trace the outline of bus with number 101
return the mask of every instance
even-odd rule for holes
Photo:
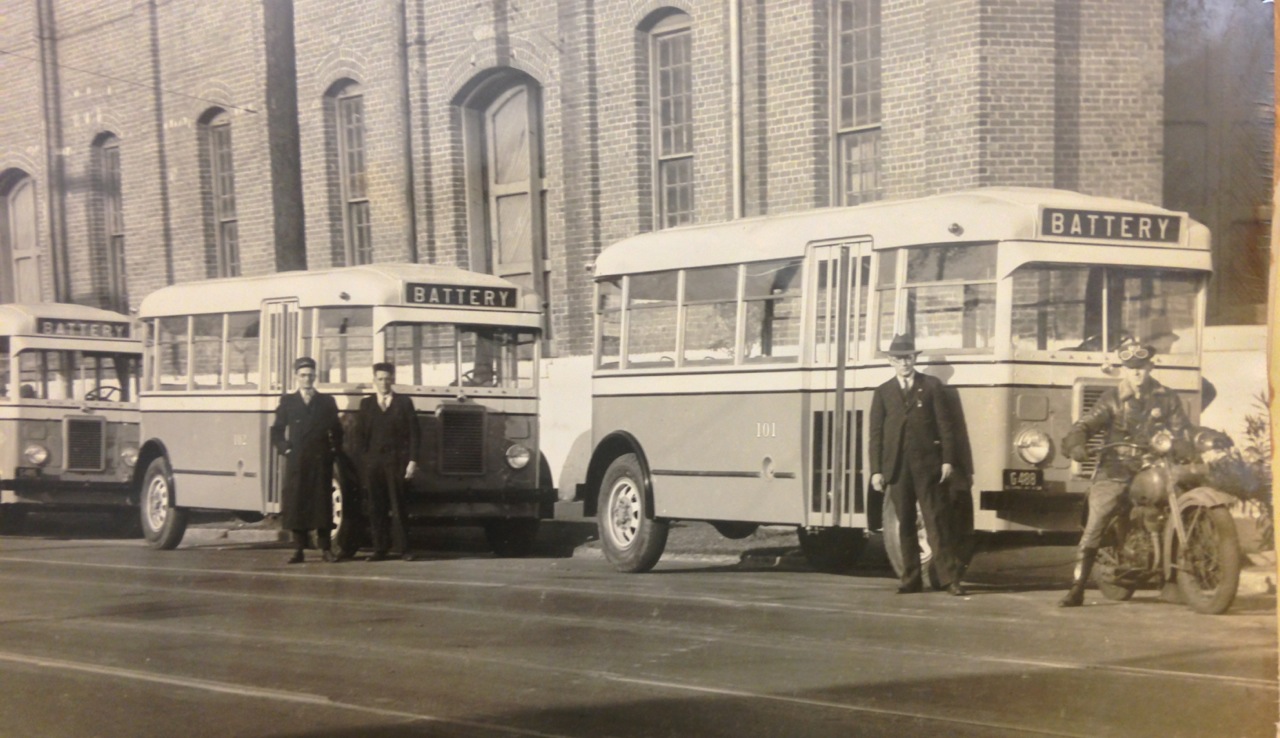
[[[126,315],[82,305],[63,303],[0,304],[0,528],[16,532],[29,511],[83,511],[116,513],[123,531],[136,532],[137,493],[130,485],[139,448],[138,386],[141,343],[135,338],[133,320]]]
[[[192,512],[223,511],[251,521],[280,512],[283,459],[270,445],[270,429],[281,394],[295,390],[294,359],[307,355],[317,362],[316,390],[335,396],[348,442],[361,398],[373,393],[373,363],[386,361],[396,366],[394,391],[412,398],[421,432],[417,470],[405,494],[410,521],[482,526],[489,544],[498,555],[522,556],[532,547],[540,519],[549,516],[555,495],[544,475],[538,440],[538,366],[542,314],[527,308],[519,287],[503,279],[450,267],[410,264],[371,265],[191,282],[159,289],[142,300],[139,315],[145,329],[144,368],[140,401],[142,436],[137,475],[143,533],[152,547],[166,550],[179,545]],[[358,464],[345,441],[333,476],[334,544],[340,556],[351,556],[363,541]]]
[[[631,237],[604,249],[594,265],[596,320],[590,455],[577,497],[597,519],[604,552],[619,571],[645,571],[659,561],[671,521],[708,521],[727,537],[747,536],[759,525],[796,526],[804,554],[819,568],[847,567],[857,557],[869,531],[898,526],[892,503],[869,486],[868,419],[873,389],[894,375],[884,352],[895,334],[911,334],[920,353],[916,370],[944,379],[955,415],[967,429],[951,494],[959,499],[961,526],[987,535],[1030,533],[1044,540],[1078,534],[1092,464],[1072,462],[1058,445],[1073,423],[1120,377],[1110,362],[1118,342],[1130,336],[1157,347],[1155,377],[1180,395],[1193,421],[1200,414],[1200,356],[1210,258],[1208,229],[1181,213],[1142,203],[1047,189],[986,188],[949,194],[663,230]],[[902,570],[896,536],[884,536],[890,560]]]

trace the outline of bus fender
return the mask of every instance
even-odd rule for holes
[[[605,437],[595,448],[587,472],[586,483],[583,487],[583,511],[585,516],[591,517],[596,516],[599,486],[610,464],[620,456],[629,453],[635,454],[643,472],[643,480],[646,514],[651,519],[654,515],[653,484],[646,456],[639,441],[627,431],[617,431]]]
[[[162,457],[168,459],[167,449],[162,442],[156,439],[150,439],[141,446],[138,457],[133,469],[131,486],[133,491],[136,504],[140,504],[142,499],[142,486],[145,481],[144,477],[147,469],[153,460]],[[174,485],[170,479],[170,495],[169,504],[174,506]]]
[[[1204,486],[1195,488],[1179,495],[1177,499],[1177,510],[1170,513],[1180,516],[1187,509],[1191,507],[1203,507],[1207,508],[1222,507],[1228,507],[1239,501],[1236,497],[1211,487]],[[1175,525],[1170,524],[1165,526],[1165,534],[1163,538],[1163,572],[1166,581],[1171,581],[1174,574],[1173,566],[1177,533],[1177,529]]]

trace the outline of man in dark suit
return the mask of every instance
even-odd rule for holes
[[[302,563],[310,530],[315,530],[318,544],[324,561],[333,563],[336,559],[330,549],[330,533],[332,526],[332,476],[336,449],[340,447],[343,433],[335,400],[331,396],[315,391],[316,362],[307,356],[295,360],[294,368],[298,391],[282,395],[271,430],[273,448],[285,456],[285,475],[281,498],[281,528],[292,531],[295,549],[287,564]]]
[[[885,531],[885,535],[898,535],[904,562],[898,594],[921,592],[923,588],[917,525],[917,503],[923,516],[927,536],[934,553],[933,562],[949,593],[958,596],[966,594],[960,580],[962,566],[953,548],[948,497],[943,483],[951,476],[956,455],[956,435],[942,384],[939,379],[914,371],[918,353],[911,335],[894,336],[887,353],[897,375],[875,389],[871,406],[869,450],[872,487],[879,491],[889,484],[889,495],[898,518],[899,531]]]
[[[404,494],[407,480],[411,479],[417,468],[416,456],[419,452],[420,431],[412,401],[409,397],[394,393],[395,369],[393,364],[382,362],[373,365],[376,394],[365,397],[362,401],[357,415],[355,451],[358,457],[369,516],[374,549],[369,561],[385,560],[391,548],[405,561],[415,560],[409,548]]]

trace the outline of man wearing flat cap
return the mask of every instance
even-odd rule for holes
[[[1191,426],[1182,404],[1176,394],[1151,377],[1155,348],[1128,339],[1120,344],[1116,354],[1121,374],[1120,384],[1105,391],[1094,405],[1074,425],[1063,441],[1064,452],[1076,462],[1086,462],[1089,457],[1086,442],[1096,434],[1105,431],[1103,444],[1126,443],[1148,446],[1153,435],[1162,428],[1178,435],[1186,432]],[[1060,607],[1077,607],[1083,604],[1084,594],[1104,531],[1117,510],[1128,483],[1141,468],[1141,453],[1139,449],[1121,446],[1106,450],[1098,461],[1098,472],[1088,492],[1088,516],[1078,547],[1075,577],[1069,591],[1059,602]]]
[[[330,532],[332,528],[332,477],[336,451],[341,445],[343,433],[335,400],[331,396],[315,391],[316,362],[308,357],[301,357],[293,364],[298,391],[282,394],[271,430],[272,445],[285,458],[285,474],[281,499],[281,527],[293,533],[294,552],[287,564],[302,563],[310,531],[315,529],[322,560],[333,563],[336,559],[330,548]]]
[[[957,455],[956,431],[941,379],[915,371],[917,352],[912,335],[897,335],[886,352],[896,375],[874,390],[869,421],[869,460],[872,488],[883,492],[886,485],[898,519],[898,531],[884,531],[885,536],[897,535],[903,558],[903,566],[898,594],[921,593],[923,585],[917,524],[917,504],[933,554],[933,565],[950,594],[960,596],[967,594],[960,582],[963,564],[957,553],[947,492],[942,485],[951,476]]]

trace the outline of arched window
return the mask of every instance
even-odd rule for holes
[[[693,76],[691,19],[686,13],[668,10],[665,15],[655,16],[646,24],[649,40],[650,101],[653,137],[653,172],[656,224],[662,228],[694,222]]]
[[[13,266],[0,271],[0,302],[38,302],[45,299],[42,287],[38,238],[38,217],[35,181],[23,172],[13,171],[0,178],[0,258],[0,263]]]
[[[544,186],[541,132],[540,87],[534,80],[517,72],[503,72],[487,78],[470,93],[463,104],[467,147],[468,208],[471,238],[471,268],[504,277],[521,285],[527,292],[539,295],[542,305],[548,304],[549,286],[544,222],[546,194]]]
[[[94,233],[100,260],[104,267],[102,275],[104,307],[123,312],[128,312],[127,286],[125,260],[125,236],[123,218],[120,140],[110,133],[99,136],[94,142],[92,153],[95,208],[98,217]]]
[[[881,199],[883,195],[881,172],[881,55],[880,0],[835,0],[833,8],[835,15],[833,53],[833,116],[836,205],[852,205]]]
[[[223,110],[215,108],[202,117],[198,130],[201,159],[202,192],[205,205],[206,231],[210,256],[208,260],[211,276],[222,277],[240,276],[241,272],[235,187],[235,173],[233,160],[230,116]]]
[[[373,262],[372,229],[370,203],[368,195],[365,148],[366,136],[363,93],[360,84],[347,81],[332,87],[329,92],[327,109],[332,124],[334,149],[332,155],[336,160],[338,214],[342,236],[342,263],[346,265],[368,264]]]

